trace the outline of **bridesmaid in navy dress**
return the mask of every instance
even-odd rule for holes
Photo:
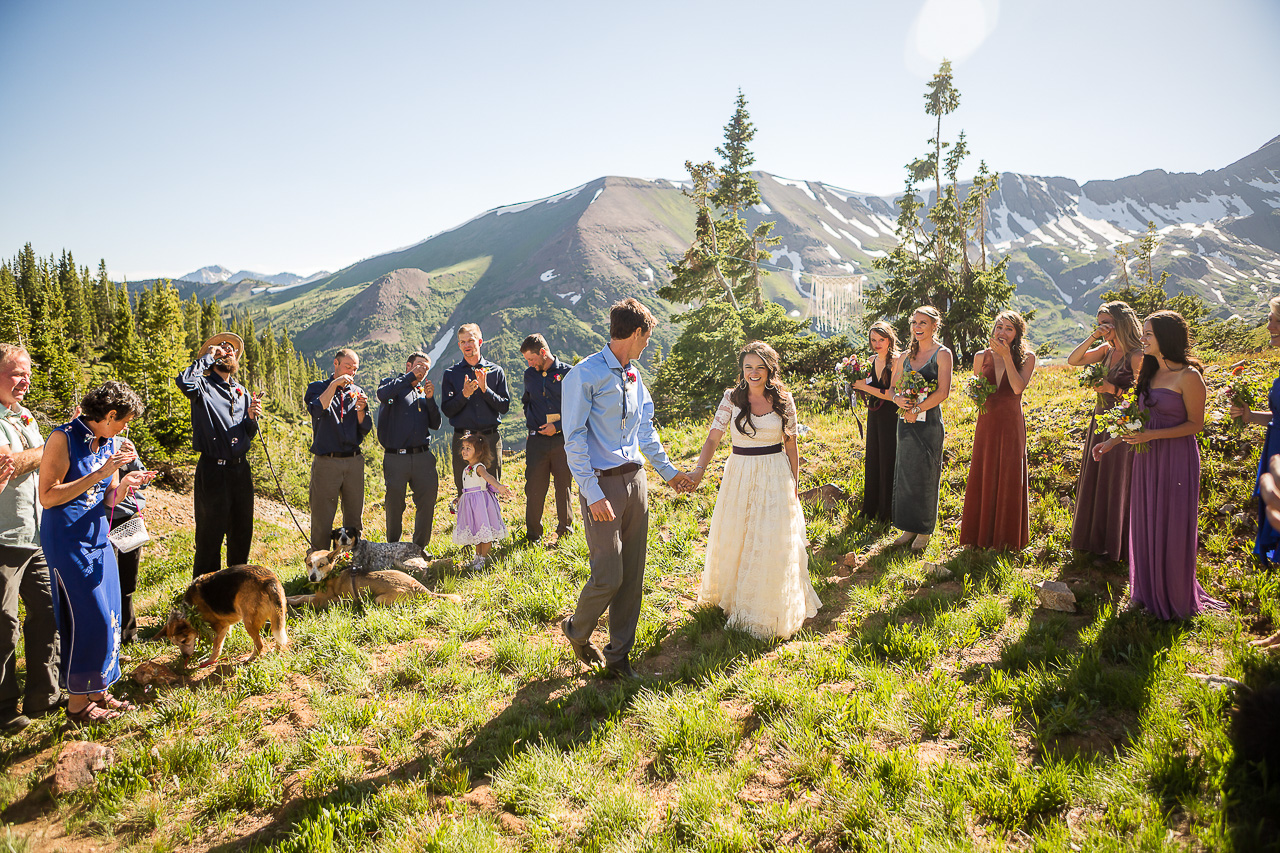
[[[60,644],[59,679],[68,693],[67,719],[77,723],[108,722],[134,706],[111,696],[106,689],[120,677],[119,654],[122,627],[121,596],[117,564],[107,538],[109,525],[107,511],[131,490],[151,481],[153,474],[134,470],[120,478],[118,471],[137,456],[131,441],[116,438],[144,407],[136,394],[124,383],[112,381],[84,396],[80,416],[54,430],[47,443],[40,470],[39,499],[44,509],[40,528],[41,542],[55,587],[55,618]]]
[[[1174,311],[1158,311],[1149,316],[1143,328],[1144,363],[1135,385],[1136,398],[1150,416],[1143,430],[1094,446],[1095,460],[1122,441],[1132,446],[1146,445],[1145,452],[1135,453],[1131,480],[1129,565],[1131,601],[1165,620],[1191,618],[1207,607],[1222,608],[1222,603],[1208,597],[1196,579],[1198,540],[1198,502],[1200,487],[1200,456],[1195,436],[1203,429],[1206,392],[1198,361],[1188,355],[1189,330],[1184,318]]]
[[[892,375],[895,362],[899,355],[897,338],[891,326],[882,320],[871,324],[869,332],[869,343],[875,354],[871,365],[873,376],[870,380],[858,380],[853,385],[853,389],[869,395],[864,467],[864,495],[860,515],[884,522],[892,522],[893,483],[896,457],[897,408],[892,403]]]
[[[1256,411],[1233,405],[1230,409],[1231,416],[1241,418],[1247,423],[1264,425],[1267,429],[1258,468],[1259,485],[1262,476],[1267,470],[1271,458],[1280,453],[1280,426],[1275,423],[1275,413],[1280,411],[1280,376],[1273,383],[1268,396],[1269,411]],[[1261,496],[1260,486],[1255,486],[1254,497],[1259,498],[1258,513],[1258,531],[1253,553],[1265,562],[1270,563],[1277,561],[1277,552],[1280,548],[1280,533],[1269,522]],[[1272,347],[1280,346],[1280,297],[1271,298],[1267,327]]]

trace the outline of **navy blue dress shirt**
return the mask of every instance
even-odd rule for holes
[[[377,418],[377,435],[379,443],[385,448],[392,450],[417,448],[429,444],[429,430],[441,428],[441,414],[434,397],[426,396],[419,388],[417,378],[413,372],[388,376],[379,385],[376,395],[380,403]]]
[[[474,377],[475,368],[464,360],[445,370],[442,379],[442,397],[441,408],[454,430],[477,430],[495,428],[501,423],[501,415],[507,413],[510,407],[510,397],[504,372],[501,367],[481,357],[476,367],[483,367],[487,373],[487,390],[474,392],[469,399],[462,394],[465,380]]]
[[[359,421],[356,408],[356,393],[363,390],[353,383],[335,392],[328,409],[321,408],[320,398],[333,380],[334,376],[330,375],[327,379],[318,380],[309,384],[303,399],[312,418],[313,442],[310,449],[313,454],[346,453],[357,451],[362,440],[373,429],[373,417],[366,411],[363,423]]]
[[[547,414],[561,414],[561,389],[563,378],[573,366],[554,358],[551,365],[545,372],[533,367],[527,368],[524,374],[524,385],[525,389],[522,401],[528,429],[534,431],[547,424]],[[561,422],[557,421],[554,425],[557,433],[562,432]]]
[[[191,402],[191,414],[194,451],[217,459],[230,460],[242,458],[248,452],[251,439],[258,433],[258,422],[247,415],[251,398],[245,387],[234,378],[224,379],[221,373],[212,369],[215,357],[210,354],[201,357],[175,378],[176,385]]]

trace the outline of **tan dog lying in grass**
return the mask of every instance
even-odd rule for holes
[[[266,647],[261,635],[264,624],[270,623],[272,634],[279,648],[286,648],[288,641],[285,619],[285,597],[283,587],[276,575],[267,568],[256,565],[236,565],[195,578],[176,604],[161,635],[173,639],[186,660],[193,654],[197,640],[207,626],[213,633],[212,655],[199,666],[210,666],[219,660],[225,638],[233,625],[242,621],[256,649],[246,660],[256,659]]]
[[[339,548],[328,552],[314,552],[307,556],[308,580],[319,585],[314,594],[288,597],[287,602],[291,606],[306,605],[322,609],[338,598],[351,598],[368,589],[376,604],[389,604],[416,595],[423,595],[462,604],[461,596],[433,592],[413,577],[401,570],[390,568],[358,570],[354,564],[346,564],[340,568],[336,565],[347,550]],[[394,563],[426,572],[429,567],[424,558],[415,556],[402,559]]]

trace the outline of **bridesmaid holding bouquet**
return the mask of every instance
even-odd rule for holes
[[[1086,436],[1076,492],[1076,504],[1070,547],[1118,561],[1124,561],[1128,558],[1130,481],[1133,459],[1129,445],[1120,445],[1097,462],[1092,450],[1107,438],[1106,433],[1098,429],[1097,416],[1115,405],[1118,398],[1130,388],[1143,363],[1141,327],[1133,310],[1123,301],[1103,304],[1097,315],[1097,327],[1068,355],[1068,364],[1080,367],[1099,364],[1105,365],[1106,377],[1095,387],[1097,398]]]
[[[1150,412],[1144,429],[1102,442],[1092,450],[1095,461],[1121,443],[1129,445],[1147,444],[1150,451],[1134,455],[1130,504],[1129,568],[1131,601],[1164,620],[1189,618],[1208,608],[1222,608],[1222,603],[1208,597],[1196,579],[1200,477],[1200,457],[1195,435],[1203,430],[1206,392],[1198,361],[1189,355],[1189,328],[1184,318],[1174,311],[1158,311],[1149,316],[1143,328],[1144,361],[1134,389],[1140,405]]]
[[[882,320],[871,324],[868,339],[874,354],[871,364],[872,378],[855,381],[852,388],[869,396],[864,466],[864,496],[859,514],[864,517],[885,522],[892,522],[893,483],[896,455],[897,408],[892,403],[892,376],[895,363],[900,355],[897,338],[891,326]]]
[[[1254,496],[1259,498],[1259,518],[1258,531],[1253,550],[1255,555],[1268,564],[1277,561],[1277,555],[1280,550],[1280,532],[1270,523],[1262,497],[1261,482],[1272,458],[1280,453],[1280,426],[1276,422],[1276,413],[1280,411],[1280,377],[1273,384],[1268,396],[1269,411],[1254,411],[1247,407],[1232,405],[1229,414],[1247,424],[1258,424],[1267,427],[1258,469],[1259,484],[1255,488]],[[1267,327],[1271,347],[1280,346],[1280,296],[1270,299]]]
[[[900,420],[896,428],[896,459],[893,490],[893,524],[904,532],[891,544],[904,545],[910,542],[912,550],[924,551],[936,526],[942,463],[942,450],[945,433],[940,407],[949,395],[952,382],[953,354],[936,336],[942,322],[941,314],[933,306],[921,306],[912,313],[910,323],[912,339],[909,349],[895,364],[893,382],[893,400],[900,410]],[[932,389],[921,399],[903,392],[904,380],[910,374],[915,374],[915,383]]]

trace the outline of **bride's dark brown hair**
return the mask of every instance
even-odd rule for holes
[[[779,356],[773,348],[761,341],[751,341],[742,347],[738,354],[739,373],[738,384],[730,391],[730,402],[740,410],[734,420],[739,431],[746,435],[754,436],[756,431],[751,419],[751,409],[749,401],[749,387],[745,377],[744,362],[747,355],[755,355],[764,362],[768,375],[765,382],[764,393],[766,398],[770,400],[773,411],[786,423],[786,395],[789,396],[786,388],[779,377]]]

